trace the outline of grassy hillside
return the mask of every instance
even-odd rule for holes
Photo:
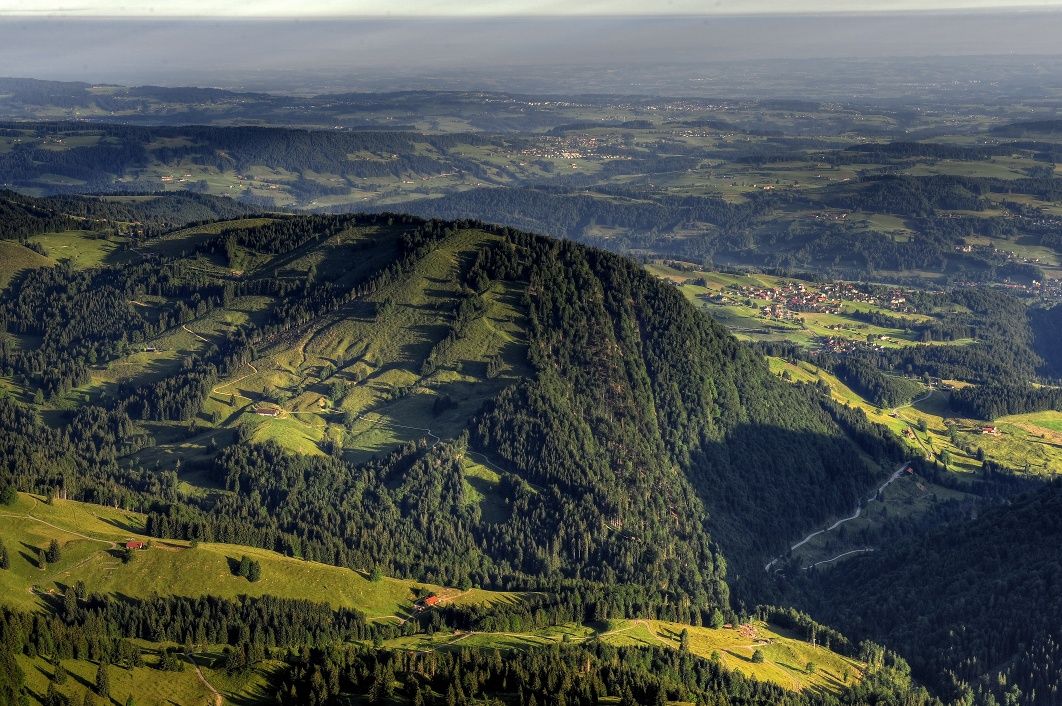
[[[233,676],[221,669],[222,654],[209,649],[197,654],[195,662],[200,665],[199,674],[192,665],[186,665],[181,672],[157,670],[158,655],[154,648],[147,646],[143,666],[134,668],[108,667],[111,698],[114,703],[125,704],[130,697],[138,704],[176,704],[192,706],[211,706],[262,703],[270,680],[275,678],[282,665],[278,662],[263,662],[244,674]],[[95,686],[98,664],[85,660],[60,660],[68,675],[64,684],[56,687],[57,692],[66,696],[75,704],[83,703],[84,694]],[[30,696],[30,704],[46,705],[50,679],[56,668],[46,659],[19,656],[18,663],[27,677],[26,683]],[[218,702],[214,690],[221,694],[223,700]]]
[[[524,633],[453,632],[398,638],[386,642],[387,646],[396,649],[418,651],[447,651],[478,648],[526,651],[553,645],[596,641],[618,647],[662,646],[677,650],[681,647],[681,632],[688,631],[688,652],[755,679],[775,684],[792,691],[839,692],[844,686],[858,683],[866,665],[789,635],[759,620],[743,626],[713,629],[655,620],[633,619],[611,621],[599,629],[578,625],[561,625]],[[752,660],[757,649],[763,653],[765,660],[761,664]],[[815,666],[810,672],[807,664]]]
[[[0,572],[0,603],[11,609],[39,611],[83,581],[88,592],[135,599],[159,596],[273,596],[306,599],[360,610],[376,620],[398,622],[409,618],[415,597],[429,590],[440,597],[440,606],[501,606],[521,600],[518,594],[469,589],[461,591],[423,583],[390,579],[368,580],[363,573],[287,557],[253,547],[161,540],[141,534],[143,515],[107,507],[58,499],[49,504],[32,495],[20,495],[18,502],[0,510],[0,533],[11,556],[10,568]],[[860,680],[864,665],[759,622],[737,628],[711,629],[655,620],[612,620],[601,629],[570,623],[524,632],[444,632],[391,639],[383,644],[390,649],[422,651],[471,649],[524,651],[559,643],[576,644],[592,640],[619,647],[662,646],[679,649],[681,630],[688,629],[690,653],[719,662],[725,668],[795,691],[835,692]],[[236,676],[219,668],[223,658],[220,647],[197,645],[191,662],[201,665],[201,678],[190,664],[181,672],[160,672],[156,670],[161,644],[143,642],[144,668],[109,667],[112,697],[122,704],[128,695],[151,704],[155,698],[180,703],[208,703],[217,688],[227,703],[258,703],[265,685],[281,664],[267,660]],[[53,666],[47,659],[25,656],[18,658],[34,700],[43,704]],[[95,682],[97,665],[84,660],[62,660],[70,678],[58,690],[76,698]],[[233,564],[244,554],[262,563],[262,578],[253,583],[233,574]],[[61,559],[40,569],[36,562],[36,548],[46,548],[52,539],[59,541]],[[149,548],[135,551],[131,562],[120,561],[118,547],[132,538],[150,542]],[[755,649],[765,654],[762,664],[751,660]]]
[[[55,261],[51,258],[42,255],[18,243],[0,239],[0,289],[6,287],[13,277],[28,269],[53,265]]]
[[[143,534],[144,515],[91,504],[60,500],[48,505],[39,497],[21,494],[17,504],[0,508],[0,531],[11,557],[10,570],[0,572],[4,605],[25,610],[42,608],[48,595],[60,594],[75,583],[84,581],[88,592],[142,598],[158,595],[235,597],[269,595],[323,602],[337,608],[354,608],[381,620],[401,620],[410,614],[418,588],[437,593],[444,604],[483,605],[520,600],[518,594],[471,589],[463,591],[412,581],[387,578],[370,582],[367,570],[357,571],[289,557],[254,547],[202,542],[190,547],[190,542],[153,538]],[[262,578],[252,583],[234,573],[235,564],[245,555],[261,562]],[[41,569],[36,562],[36,549],[47,549],[52,539],[58,540],[62,559]],[[150,549],[136,551],[128,564],[120,560],[119,546],[132,539],[150,542]]]
[[[827,386],[832,397],[840,403],[861,409],[870,421],[890,429],[898,438],[915,452],[930,460],[941,461],[946,457],[948,470],[973,478],[982,470],[982,460],[978,455],[1016,472],[1051,477],[1062,472],[1062,444],[1057,431],[1059,413],[1050,411],[1006,416],[991,422],[996,433],[984,433],[983,429],[991,421],[965,418],[950,407],[948,389],[964,383],[946,380],[940,388],[928,390],[911,404],[892,409],[879,407],[870,403],[833,375],[817,366],[803,361],[791,362],[772,356],[769,360],[774,372],[794,382],[822,382]]]

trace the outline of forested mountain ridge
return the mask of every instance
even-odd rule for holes
[[[230,490],[157,508],[152,521],[159,532],[242,541],[355,566],[375,562],[394,574],[496,585],[575,578],[647,585],[667,603],[727,609],[724,564],[748,568],[803,529],[850,505],[881,470],[867,458],[898,458],[899,448],[843,419],[809,391],[785,385],[770,375],[765,364],[668,287],[622,258],[576,245],[484,226],[369,216],[331,216],[224,222],[133,243],[123,267],[56,267],[33,270],[12,284],[2,301],[9,332],[3,358],[18,398],[73,426],[63,435],[73,457],[114,459],[81,476],[49,465],[17,468],[18,486],[43,492],[50,486],[90,499],[118,498],[149,510],[154,502],[137,494],[168,484],[165,473],[145,473],[145,461],[164,471],[175,460]],[[354,340],[318,368],[307,362],[299,382],[277,374],[294,342],[303,357],[357,319],[375,352]],[[370,416],[410,430],[404,439],[441,438],[424,450],[396,439],[366,464],[358,425]],[[438,303],[414,307],[403,298],[441,265],[461,284]],[[480,503],[469,501],[467,443],[490,480],[479,483]],[[252,300],[258,308],[203,345],[208,321],[232,319]],[[426,336],[399,346],[405,316],[423,315]],[[320,436],[314,444],[294,447],[286,431],[297,424]],[[177,450],[180,438],[206,442],[201,456]],[[15,401],[11,428],[36,424]],[[254,413],[263,405],[275,405],[280,420]],[[83,424],[96,435],[90,448],[78,435]],[[418,524],[423,516],[447,518],[429,529]],[[514,328],[503,342],[493,322]],[[335,482],[350,491],[335,505]],[[350,267],[340,259],[356,253],[362,265]],[[443,554],[433,536],[447,528]],[[269,441],[310,455],[291,455]],[[406,382],[383,384],[399,372]],[[480,343],[499,352],[472,351]]]
[[[344,567],[449,585],[540,591],[515,607],[448,617],[426,628],[593,623],[633,617],[709,626],[750,618],[744,601],[732,601],[728,579],[759,572],[762,557],[849,505],[882,471],[903,453],[894,442],[807,388],[792,387],[772,376],[761,358],[631,260],[583,246],[471,222],[447,223],[394,215],[296,216],[269,214],[156,230],[73,231],[53,202],[18,197],[40,234],[11,233],[46,257],[15,274],[0,295],[2,395],[0,399],[0,483],[53,501],[84,500],[146,512],[142,532],[163,541],[243,544]],[[85,597],[83,609],[68,606],[55,648],[82,659],[71,643],[85,621],[110,620],[110,634],[143,637],[139,623],[91,612],[114,610],[108,598]],[[15,614],[0,620],[11,644],[46,653],[38,624]],[[674,696],[712,689],[744,691],[707,674],[693,682],[662,681]],[[393,636],[343,614],[356,627],[345,633],[323,632],[322,643]],[[341,689],[364,694],[363,664],[337,653],[352,671]],[[629,689],[650,699],[658,682],[631,674]],[[98,648],[124,664],[127,647],[120,640]],[[320,609],[298,604],[277,609],[318,615]],[[308,676],[291,664],[295,691]],[[245,603],[216,610],[273,610]],[[613,659],[589,650],[580,659]]]
[[[118,196],[58,196],[39,198],[30,197],[11,190],[0,190],[0,237],[9,240],[18,240],[31,235],[68,230],[82,230],[103,229],[118,234],[133,232],[142,235],[151,235],[191,223],[234,217],[251,212],[251,208],[227,198],[185,192],[179,193]]]

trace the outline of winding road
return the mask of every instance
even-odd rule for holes
[[[837,521],[828,527],[811,533],[801,540],[790,547],[790,551],[794,551],[818,535],[831,531],[845,523],[861,517],[863,506],[861,501],[856,507],[853,514]],[[906,461],[897,467],[890,477],[865,501],[869,503],[878,499],[882,491],[901,476],[910,465]],[[779,556],[773,559],[765,565],[764,570],[769,573],[772,568],[783,556]],[[833,557],[836,559],[841,557]]]
[[[848,551],[831,558],[814,563],[808,566],[803,567],[803,570],[808,570],[817,566],[835,561],[850,555],[876,551],[874,548],[866,547],[868,548],[857,549]]]

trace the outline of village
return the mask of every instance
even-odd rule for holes
[[[584,159],[613,160],[630,159],[630,157],[619,154],[614,151],[608,152],[601,151],[608,148],[620,148],[622,144],[618,138],[612,137],[601,137],[583,134],[560,137],[543,136],[534,145],[521,150],[521,155],[537,159]]]
[[[875,294],[854,284],[846,282],[828,283],[812,287],[797,281],[785,280],[777,288],[760,285],[729,285],[719,293],[703,295],[712,304],[741,304],[754,307],[756,300],[769,302],[759,307],[760,316],[766,319],[797,322],[801,320],[797,313],[815,313],[840,314],[845,303],[855,302],[875,306],[899,313],[908,313],[912,311],[903,292],[897,289],[891,289],[882,294]]]

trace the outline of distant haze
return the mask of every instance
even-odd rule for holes
[[[664,0],[584,0],[578,3],[567,0],[406,0],[303,0],[295,4],[287,0],[172,0],[165,2],[154,0],[83,0],[74,4],[57,3],[53,0],[18,0],[5,8],[5,0],[0,0],[0,14],[63,16],[128,16],[155,17],[166,16],[235,17],[380,16],[423,17],[428,16],[520,16],[590,15],[609,16],[755,14],[841,12],[878,12],[1034,8],[1057,8],[1062,4],[1061,0]]]
[[[1062,54],[1062,11],[1011,12],[840,14],[742,16],[449,18],[420,19],[378,18],[318,20],[0,18],[0,72],[9,76],[104,82],[272,87],[270,81],[300,77],[316,80],[430,76],[455,71],[516,76],[532,67],[580,66],[615,71],[647,66],[816,58],[941,57]]]

